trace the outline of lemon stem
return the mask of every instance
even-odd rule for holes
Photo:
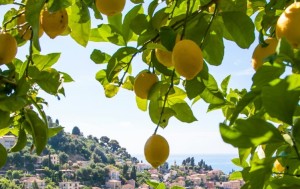
[[[217,13],[218,8],[218,4],[215,4],[215,7],[214,12],[209,22],[208,27],[207,27],[202,39],[200,47],[202,50],[202,47],[207,36],[209,32],[209,30],[212,24],[213,20],[215,17]]]
[[[33,59],[32,61],[33,49],[33,38],[32,40],[33,36],[34,35],[31,35],[29,49],[29,55],[27,60],[26,71],[26,77],[28,77],[28,71],[29,65],[30,63],[34,64]]]
[[[181,36],[181,41],[183,39],[185,34],[186,28],[187,23],[189,14],[190,2],[190,0],[188,0],[187,3],[186,16],[184,20],[183,27],[182,35]]]
[[[175,73],[175,69],[174,68],[172,74],[171,79],[171,83],[169,87],[167,92],[166,92],[164,100],[162,109],[160,115],[159,122],[158,120],[157,126],[154,132],[154,136],[156,134],[162,120],[162,117],[164,113],[164,111],[168,97],[170,92],[173,87],[174,84],[173,83]]]
[[[11,17],[12,18],[3,24],[4,31],[6,31],[6,28],[7,24],[11,23],[11,22],[17,18],[25,12],[26,11],[22,11],[17,14]]]

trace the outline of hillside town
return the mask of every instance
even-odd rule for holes
[[[94,186],[78,177],[78,171],[90,168],[94,166],[95,167],[93,159],[85,161],[81,160],[75,160],[69,157],[67,162],[62,165],[60,154],[47,154],[49,155],[37,156],[34,168],[30,171],[26,171],[18,177],[12,178],[14,168],[11,164],[7,169],[0,170],[0,178],[7,178],[13,180],[16,186],[19,186],[23,189],[49,189],[53,188],[58,189],[98,189],[102,188],[109,189],[132,189],[136,188],[145,189],[154,188],[150,183],[163,183],[167,189],[175,186],[184,188],[211,189],[219,188],[220,189],[239,189],[245,183],[241,180],[229,180],[229,175],[224,174],[221,170],[215,170],[206,165],[204,161],[199,162],[197,167],[194,162],[194,158],[187,158],[183,165],[179,165],[175,162],[170,166],[166,163],[157,169],[152,168],[148,163],[138,161],[134,158],[128,158],[124,159],[121,155],[113,154],[114,162],[105,165],[106,174],[102,176],[105,177],[105,181],[103,185]],[[12,147],[16,141],[16,137],[12,135],[7,135],[0,138],[0,143],[8,149]],[[54,182],[49,182],[48,169],[56,169],[56,173],[61,177],[58,179],[53,179],[53,175],[50,176]],[[137,183],[137,180],[141,178],[137,175],[147,175],[142,182]],[[130,175],[129,179],[124,179],[124,167],[126,167],[126,172]],[[52,166],[44,166],[48,164]],[[93,177],[93,175],[89,175],[88,176]]]

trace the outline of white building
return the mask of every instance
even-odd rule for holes
[[[7,149],[9,149],[14,146],[15,143],[17,139],[14,135],[6,135],[1,137],[0,138],[0,143]]]
[[[80,186],[79,182],[65,181],[63,182],[59,182],[59,189],[79,189],[79,184]]]
[[[30,177],[22,179],[22,181],[20,182],[24,183],[24,189],[32,189],[34,183],[36,183],[39,189],[45,189],[45,181],[43,180],[41,180],[36,177]]]

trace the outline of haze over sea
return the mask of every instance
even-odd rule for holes
[[[187,159],[189,157],[194,157],[195,162],[196,166],[198,162],[202,159],[207,165],[211,165],[213,169],[222,170],[225,174],[229,174],[233,170],[237,171],[241,168],[237,166],[232,163],[231,160],[238,157],[238,155],[234,154],[186,154],[172,154],[174,155],[170,155],[167,161],[169,163],[169,167],[174,164],[175,160],[177,165],[181,165],[183,160]],[[132,155],[135,157],[139,160],[142,160],[143,162],[147,162],[144,157],[144,155]]]

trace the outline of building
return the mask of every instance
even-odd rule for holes
[[[39,189],[45,189],[45,181],[40,179],[36,177],[25,177],[27,178],[22,178],[21,181],[21,183],[25,184],[24,185],[24,189],[32,189],[34,184],[35,183],[36,183]]]
[[[67,181],[63,181],[65,182],[59,182],[59,189],[77,189],[81,188],[78,186],[80,186],[79,182]]]
[[[51,154],[50,156],[50,160],[53,165],[59,164],[60,163],[59,158],[60,157],[56,154]],[[48,158],[49,156],[50,155],[45,155],[47,156],[38,157],[37,162],[39,164],[40,164],[44,161],[43,160]]]
[[[1,137],[0,138],[0,143],[7,149],[9,149],[14,146],[15,143],[17,139],[14,135],[6,135]]]
[[[222,184],[223,188],[226,189],[240,189],[241,187],[241,182],[238,180],[231,180],[233,181],[223,182]]]
[[[121,189],[121,181],[117,180],[108,180],[105,185],[107,188],[112,189]]]

